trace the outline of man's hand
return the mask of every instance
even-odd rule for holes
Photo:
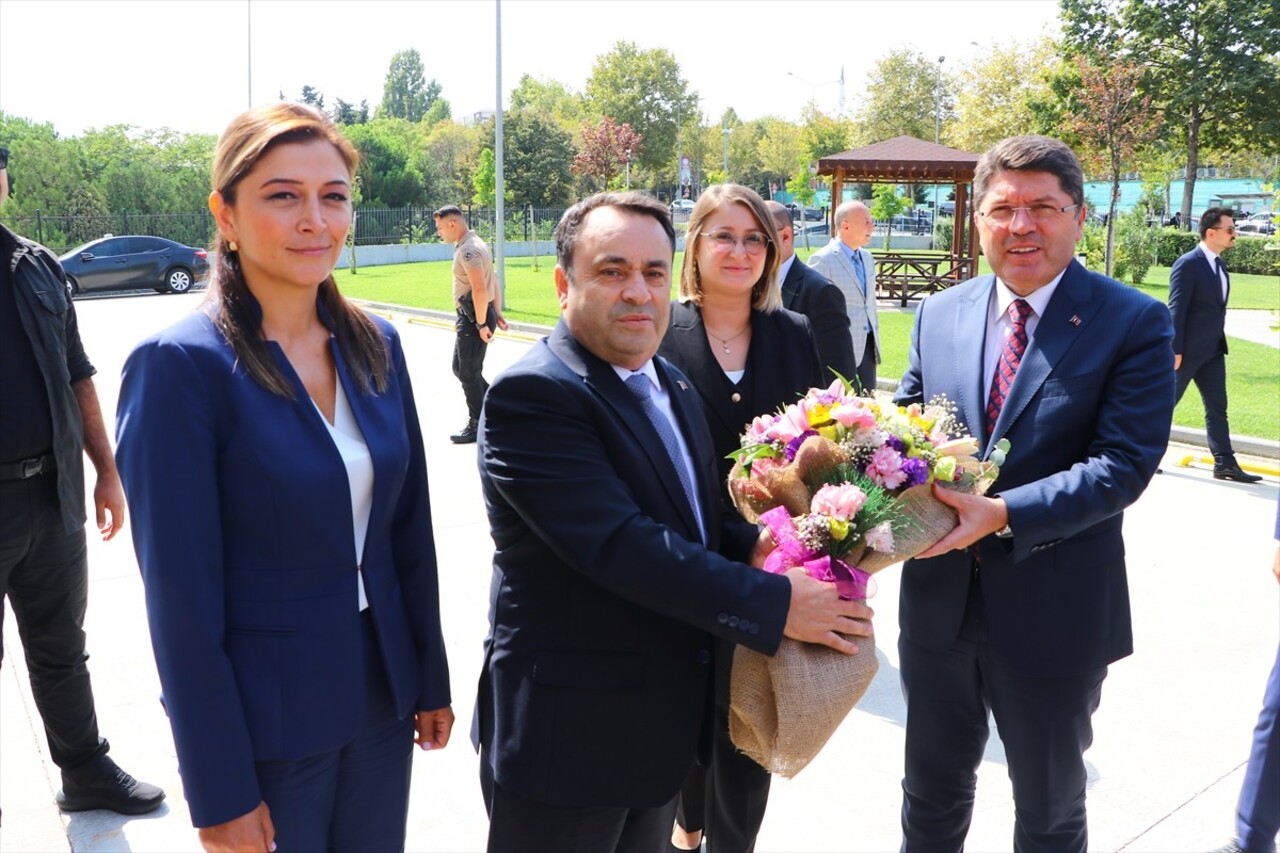
[[[271,853],[276,850],[274,827],[269,814],[269,810],[265,802],[260,802],[255,810],[225,823],[209,827],[200,828],[198,832],[199,840],[204,850],[210,853],[240,853],[245,850],[254,853]]]
[[[487,344],[493,340],[493,332],[486,326],[478,326],[478,334],[481,340]]]
[[[763,568],[765,560],[777,545],[767,527],[762,527],[759,535],[754,545],[749,558],[749,564],[756,568]]]
[[[415,742],[424,750],[441,749],[447,746],[455,719],[454,714],[451,707],[447,706],[443,708],[430,711],[420,711],[415,714],[415,721],[416,731]]]
[[[1276,578],[1277,582],[1280,582],[1280,546],[1278,546],[1273,559],[1272,571]]]
[[[824,645],[846,654],[855,654],[858,650],[857,645],[840,635],[872,636],[873,632],[870,620],[875,613],[864,602],[840,599],[835,584],[816,580],[808,576],[801,566],[788,571],[785,575],[791,583],[791,599],[783,634],[795,640]]]
[[[988,535],[1002,529],[1009,524],[1007,507],[1003,499],[966,494],[943,488],[935,484],[932,491],[934,496],[941,502],[955,509],[959,515],[959,525],[927,550],[917,555],[917,560],[934,557],[953,550],[964,549]]]
[[[93,495],[94,499],[96,523],[104,541],[108,541],[124,528],[126,499],[118,473],[113,470],[109,476],[99,476],[96,481]]]
[[[1174,368],[1175,372],[1179,370],[1182,360],[1181,354],[1174,354]]]
[[[496,324],[498,329],[505,331],[509,330],[509,323],[505,317],[500,311],[496,315]],[[491,306],[492,310],[495,306]]]

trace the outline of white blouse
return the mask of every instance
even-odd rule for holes
[[[344,462],[347,473],[352,504],[352,515],[354,534],[354,557],[358,568],[362,561],[372,504],[374,471],[371,456],[339,378],[335,375],[336,388],[334,424],[330,424],[321,411],[321,417]],[[369,606],[362,578],[358,573],[358,607],[362,612]]]

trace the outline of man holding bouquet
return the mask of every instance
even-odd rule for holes
[[[682,373],[655,353],[667,327],[675,236],[666,208],[643,193],[598,194],[572,207],[557,226],[555,282],[563,316],[554,330],[489,388],[479,426],[479,461],[495,550],[490,617],[473,734],[481,751],[481,783],[490,820],[489,850],[665,850],[674,818],[677,793],[698,752],[706,753],[711,716],[713,635],[771,655],[784,635],[852,653],[855,645],[838,635],[869,636],[871,611],[861,602],[840,600],[836,586],[808,578],[800,568],[777,576],[756,569],[767,551],[752,526],[723,523],[716,462],[696,392]]]
[[[1089,271],[1073,259],[1085,219],[1082,170],[1070,148],[1045,136],[1006,138],[981,157],[974,180],[975,226],[993,272],[926,298],[917,309],[909,360],[895,402],[924,402],[941,393],[957,403],[970,432],[981,439],[984,454],[1003,438],[1012,446],[991,495],[966,495],[935,488],[936,496],[959,512],[959,527],[903,568],[900,604],[900,672],[908,709],[902,820],[905,850],[961,850],[970,824],[979,763],[988,737],[987,711],[993,714],[1006,750],[1016,809],[1014,850],[1084,851],[1087,847],[1085,751],[1092,742],[1091,720],[1109,664],[1133,652],[1122,530],[1123,511],[1146,489],[1166,446],[1174,401],[1172,330],[1167,308],[1139,291]]]

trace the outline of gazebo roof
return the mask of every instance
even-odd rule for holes
[[[879,181],[908,182],[965,183],[971,181],[980,155],[955,149],[904,135],[870,145],[821,158],[818,162],[818,175],[835,175],[837,168],[843,171],[844,180],[848,182],[875,182]]]

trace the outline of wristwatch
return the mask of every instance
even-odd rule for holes
[[[1007,524],[1001,529],[994,534],[999,538],[1008,539],[1013,537],[1013,533],[1009,524]]]

